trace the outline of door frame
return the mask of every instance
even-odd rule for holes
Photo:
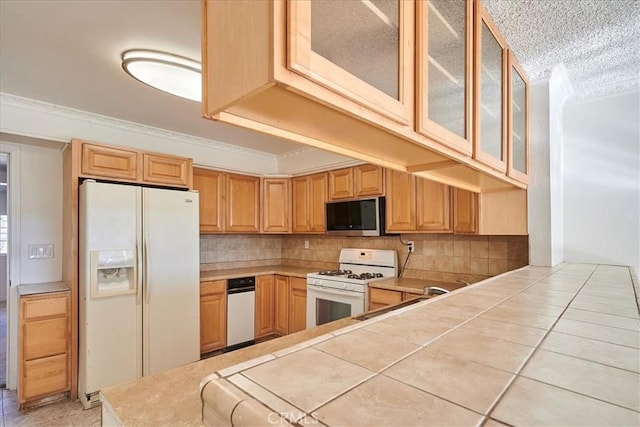
[[[17,388],[18,369],[17,356],[18,345],[17,341],[18,307],[17,285],[20,284],[20,181],[20,145],[2,141],[0,148],[1,152],[9,155],[7,170],[7,202],[9,243],[7,253],[8,285],[7,294],[7,330],[6,353],[7,359],[6,368],[6,388],[12,390]]]

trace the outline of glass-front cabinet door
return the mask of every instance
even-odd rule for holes
[[[288,5],[287,62],[288,68],[325,87],[368,108],[399,122],[408,124],[413,120],[414,32],[415,2],[410,0],[289,0]]]
[[[506,60],[507,44],[481,3],[476,0],[474,13],[475,21],[475,61],[474,68],[475,76],[474,99],[474,158],[491,167],[502,172],[506,172],[507,146],[506,115]]]
[[[473,0],[427,0],[417,2],[417,106],[417,132],[436,140],[467,155],[471,155],[472,147],[472,95],[471,91],[473,74],[472,64],[473,8]]]
[[[528,183],[529,163],[528,110],[528,80],[524,71],[511,51],[509,51],[508,84],[508,159],[507,175],[524,183]]]

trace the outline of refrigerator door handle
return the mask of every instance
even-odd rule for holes
[[[136,260],[135,258],[136,271],[135,275],[136,285],[136,305],[141,305],[142,281],[142,271],[140,267],[140,261],[141,255],[140,257],[139,246],[137,242],[135,249],[135,254]]]
[[[149,273],[148,264],[149,266],[148,259],[148,242],[145,238],[144,245],[144,283],[145,301],[146,305],[150,303],[150,298]]]

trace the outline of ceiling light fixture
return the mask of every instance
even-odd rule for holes
[[[201,102],[202,91],[201,86],[201,64],[194,60],[184,57],[159,51],[138,49],[123,51],[122,58],[122,67],[125,72],[137,80],[150,86],[171,94],[195,101]]]

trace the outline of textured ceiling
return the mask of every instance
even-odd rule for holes
[[[483,0],[487,9],[532,80],[549,75],[552,69],[563,62],[574,91],[573,99],[578,100],[603,95],[629,91],[638,88],[640,77],[640,0]]]

